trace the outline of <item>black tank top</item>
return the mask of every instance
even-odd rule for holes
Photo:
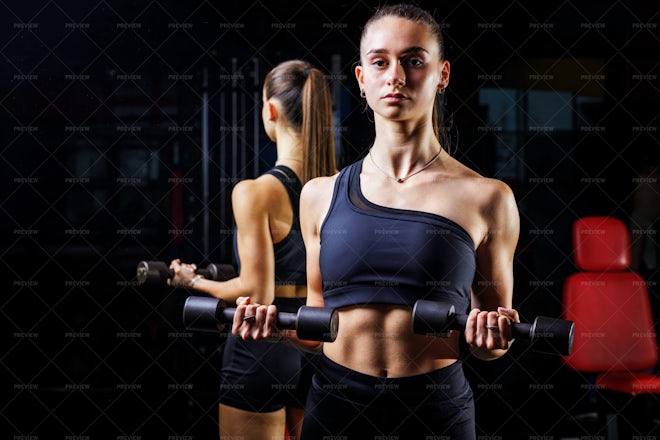
[[[472,239],[462,227],[449,219],[435,214],[419,211],[389,208],[372,203],[365,198],[360,189],[360,175],[362,159],[342,170],[336,181],[330,208],[321,228],[320,266],[323,282],[324,303],[326,307],[338,308],[352,305],[381,303],[412,306],[417,299],[427,299],[452,303],[459,313],[467,312],[470,304],[470,294],[476,268],[476,254]]]
[[[263,174],[271,174],[282,183],[286,190],[290,200],[293,213],[292,225],[288,235],[281,241],[274,245],[275,273],[275,285],[306,285],[306,253],[300,229],[299,212],[299,202],[302,185],[294,172],[286,166],[278,165]],[[235,262],[240,274],[240,262],[237,249],[236,234],[234,234],[234,246]]]

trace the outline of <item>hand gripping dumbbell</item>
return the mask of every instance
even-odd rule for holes
[[[174,277],[173,270],[169,268],[169,265],[164,262],[158,261],[142,261],[138,263],[136,272],[138,284],[166,285],[167,280]],[[201,275],[207,279],[217,281],[225,281],[237,276],[236,272],[233,266],[228,264],[210,264],[205,268],[196,268],[195,273]]]
[[[277,312],[277,327],[282,330],[295,330],[299,339],[327,342],[332,342],[336,339],[338,328],[338,314],[335,309],[318,307],[302,306],[297,313],[285,312]],[[183,323],[187,329],[202,331],[218,331],[218,324],[228,324],[233,322],[236,309],[227,307],[224,301],[216,298],[195,296],[191,296],[186,299],[183,309]]]
[[[511,323],[512,336],[517,339],[527,340],[532,343],[535,351],[553,354],[569,355],[572,349],[574,334],[574,322],[560,319],[539,316],[531,323]],[[454,306],[447,303],[425,300],[418,300],[415,304],[412,311],[413,331],[418,334],[438,336],[440,334],[448,335],[449,330],[457,330],[464,331],[467,321],[468,315],[455,313]]]

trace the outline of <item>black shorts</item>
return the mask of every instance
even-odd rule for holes
[[[318,356],[282,344],[262,341],[244,341],[239,338],[230,336],[225,343],[222,362],[220,386],[220,403],[251,412],[269,412],[276,411],[284,407],[295,407],[304,408],[305,400],[310,384],[312,375],[315,370],[313,364]],[[280,311],[295,311],[305,303],[305,299],[283,299],[277,298],[275,303]]]
[[[344,367],[320,355],[318,361],[318,372],[314,375],[306,407],[301,439],[306,440],[329,438],[354,439],[394,438],[399,439],[444,439],[467,440],[476,439],[473,395],[469,384],[464,375],[461,361],[457,362],[445,368],[421,375],[397,378],[382,378],[363,374]]]

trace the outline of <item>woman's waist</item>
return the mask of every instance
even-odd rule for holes
[[[324,352],[331,360],[354,370],[380,377],[399,377],[425,373],[451,365],[459,358],[459,334],[453,331],[448,338],[434,337],[415,334],[412,329],[412,312],[410,307],[386,304],[348,307],[339,309],[339,330],[335,342],[324,345]]]
[[[350,378],[365,383],[382,383],[385,381],[395,381],[404,385],[408,381],[414,381],[425,378],[428,379],[444,374],[449,371],[453,371],[457,368],[461,369],[462,364],[459,359],[437,359],[433,362],[426,364],[416,364],[413,369],[411,364],[406,368],[391,368],[388,370],[379,370],[369,363],[356,364],[342,357],[336,358],[333,353],[328,351],[329,344],[325,344],[322,359],[316,366],[323,372],[323,374],[332,378],[332,373],[327,374],[327,370],[323,366],[331,366],[330,371],[338,372],[336,379],[340,381],[344,378]]]
[[[441,413],[443,409],[440,405],[446,402],[454,407],[469,403],[472,398],[472,391],[466,378],[460,361],[455,361],[445,367],[419,374],[399,377],[380,377],[366,374],[344,366],[324,356],[320,356],[316,364],[316,372],[311,383],[315,393],[332,393],[334,397],[359,411],[362,407],[368,407],[373,411],[383,411],[389,414],[395,408],[409,409],[432,406]]]
[[[307,285],[287,284],[275,284],[275,298],[306,298],[307,294]]]

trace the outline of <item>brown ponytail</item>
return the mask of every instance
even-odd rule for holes
[[[316,177],[332,175],[336,172],[335,155],[334,130],[331,95],[328,85],[322,72],[312,67],[308,73],[307,79],[303,88],[302,136],[309,144],[304,151],[303,166],[303,179],[306,181]]]
[[[323,73],[306,62],[298,60],[293,60],[278,64],[266,77],[264,87],[266,99],[277,98],[281,104],[283,116],[296,132],[300,134],[303,144],[302,184],[315,177],[333,175],[336,171],[334,128],[332,110],[332,101],[329,87]]]

